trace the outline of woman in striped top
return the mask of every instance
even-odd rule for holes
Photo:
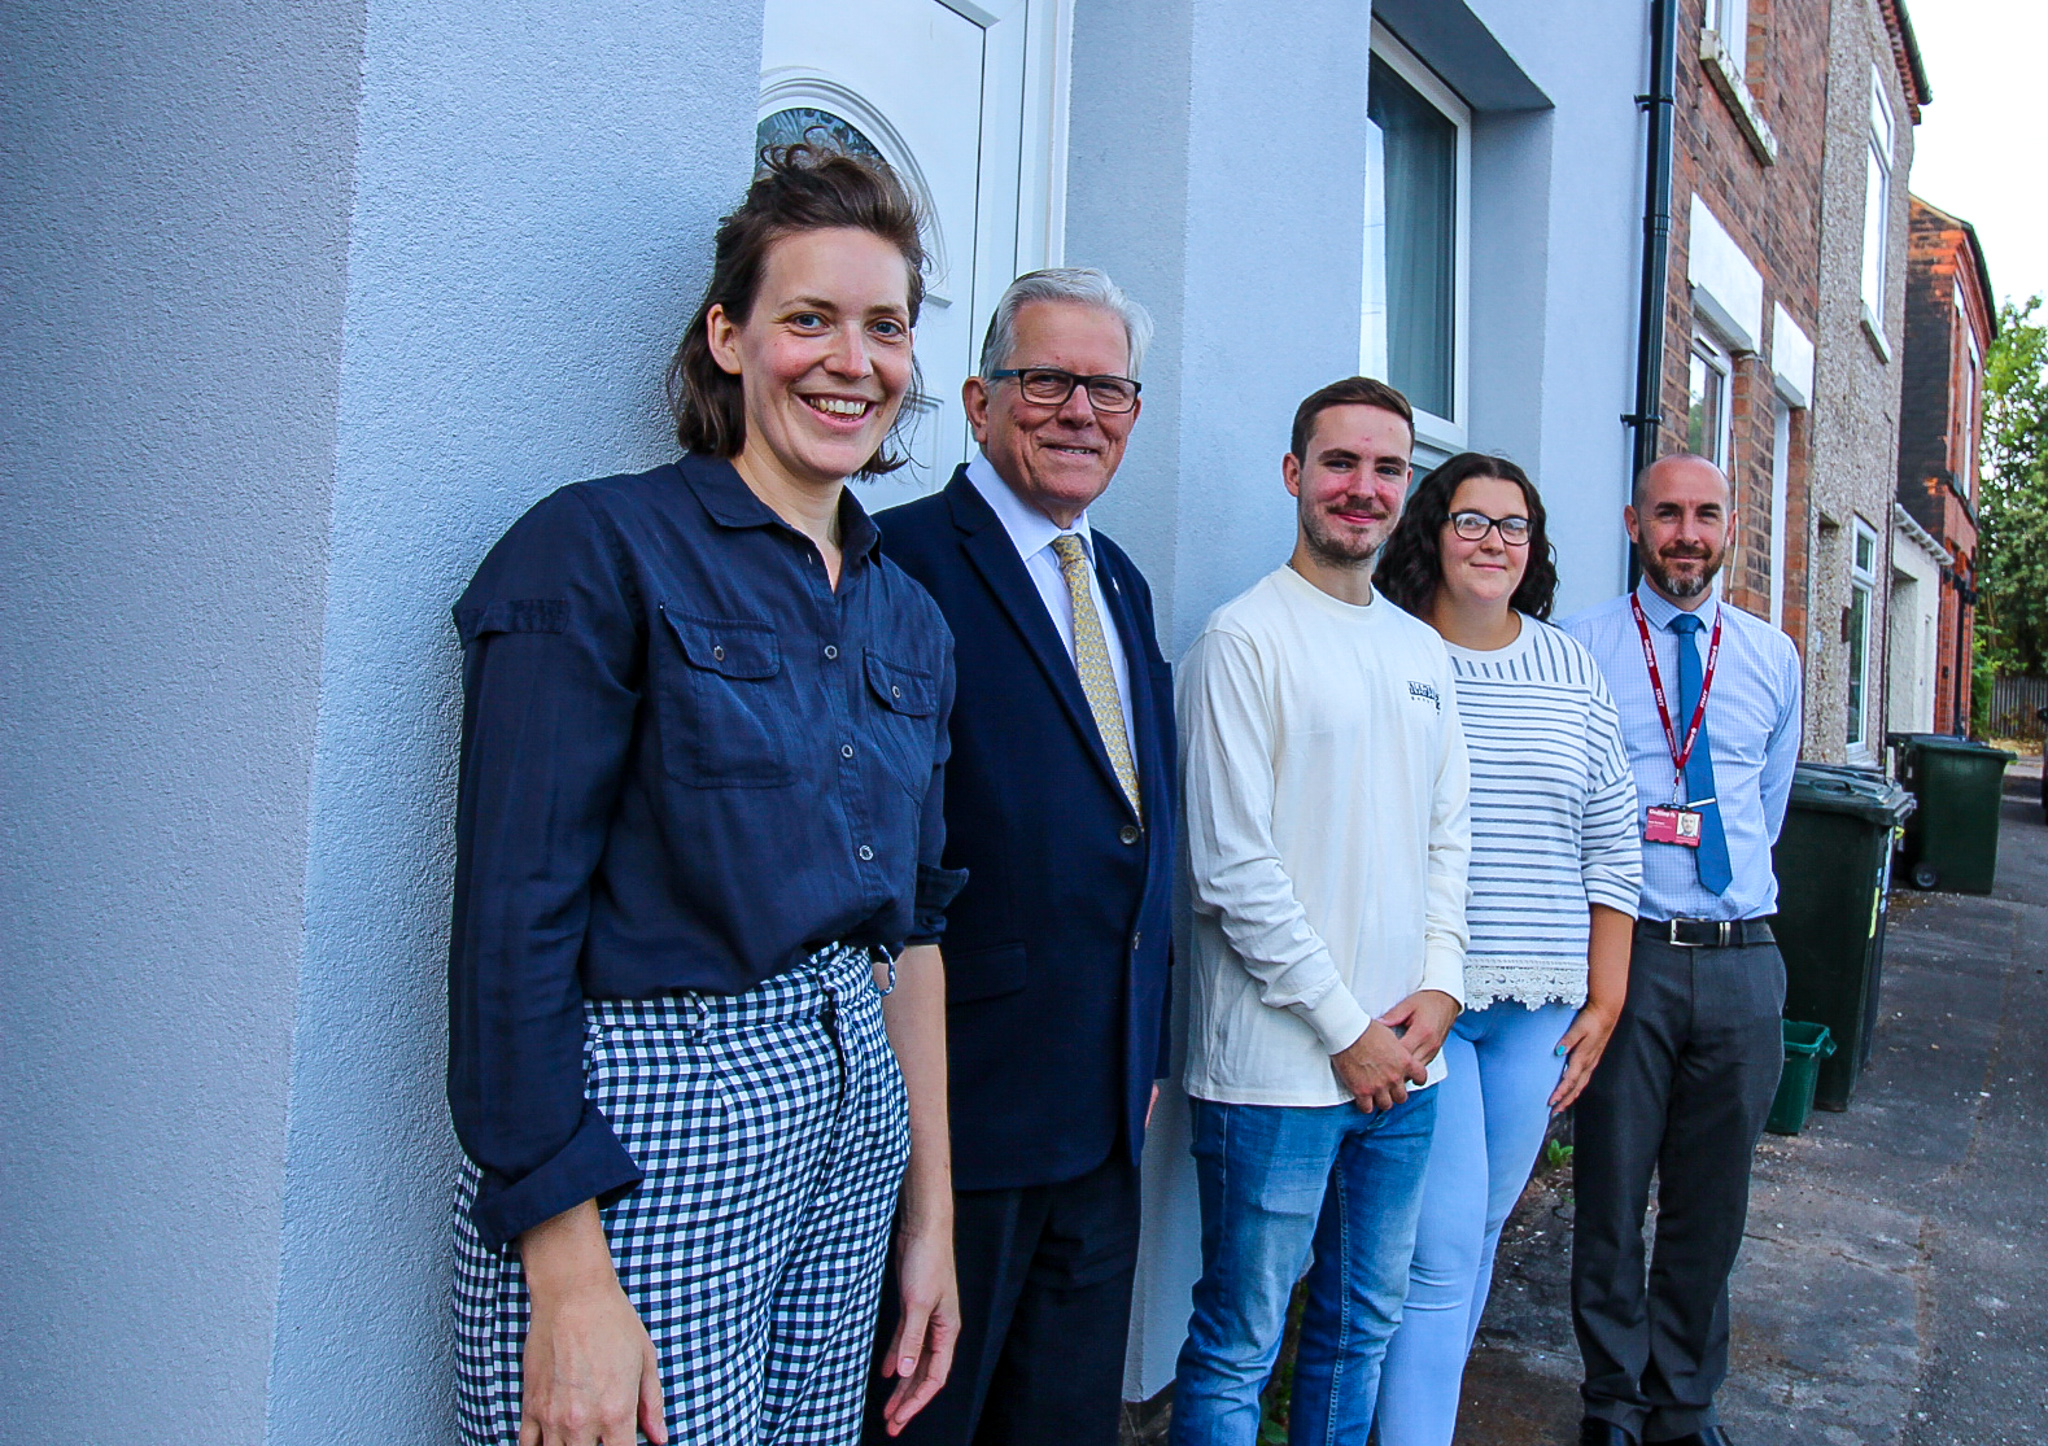
[[[1446,1063],[1404,1316],[1386,1357],[1377,1413],[1381,1446],[1451,1446],[1463,1367],[1483,1311],[1499,1232],[1529,1175],[1552,1114],[1571,1104],[1597,1064],[1622,1006],[1640,874],[1633,780],[1610,693],[1588,650],[1548,622],[1556,581],[1540,497],[1524,471],[1503,459],[1465,452],[1444,463],[1416,490],[1382,556],[1373,581],[1389,599],[1437,628],[1450,654],[1471,766],[1471,853],[1465,1008],[1443,1050]]]

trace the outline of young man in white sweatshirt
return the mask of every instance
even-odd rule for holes
[[[1297,539],[1290,562],[1214,613],[1178,672],[1177,706],[1195,921],[1187,1090],[1192,1100],[1204,1266],[1176,1376],[1173,1446],[1252,1446],[1292,1287],[1315,1254],[1295,1371],[1291,1427],[1294,1440],[1364,1439],[1376,1397],[1380,1362],[1404,1302],[1445,1036],[1462,1003],[1469,840],[1467,765],[1448,658],[1436,631],[1373,593],[1370,565],[1397,520],[1410,478],[1413,417],[1405,397],[1382,382],[1350,377],[1312,394],[1299,408],[1282,477],[1297,502]]]

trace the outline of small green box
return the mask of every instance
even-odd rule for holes
[[[1784,1063],[1780,1081],[1767,1120],[1766,1129],[1773,1133],[1793,1136],[1800,1133],[1812,1112],[1815,1090],[1821,1062],[1835,1053],[1836,1045],[1826,1025],[1789,1020],[1783,1020]]]

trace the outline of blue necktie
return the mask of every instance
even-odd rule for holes
[[[1701,813],[1701,840],[1694,852],[1700,885],[1717,895],[1723,894],[1733,881],[1726,839],[1718,804],[1707,721],[1702,717],[1700,730],[1684,769],[1687,799],[1709,801],[1687,804]],[[1704,625],[1693,613],[1681,611],[1668,625],[1678,636],[1678,679],[1679,709],[1676,722],[1683,745],[1683,732],[1698,706],[1703,680],[1702,664],[1694,637]]]

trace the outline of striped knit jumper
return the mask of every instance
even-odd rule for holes
[[[1580,1005],[1586,997],[1589,903],[1602,904],[1634,916],[1641,880],[1641,846],[1635,829],[1635,787],[1612,696],[1589,650],[1561,630],[1523,614],[1517,641],[1498,651],[1478,652],[1447,643],[1470,760],[1472,845],[1465,984],[1469,1011],[1508,999],[1534,1007],[1551,1002]]]

